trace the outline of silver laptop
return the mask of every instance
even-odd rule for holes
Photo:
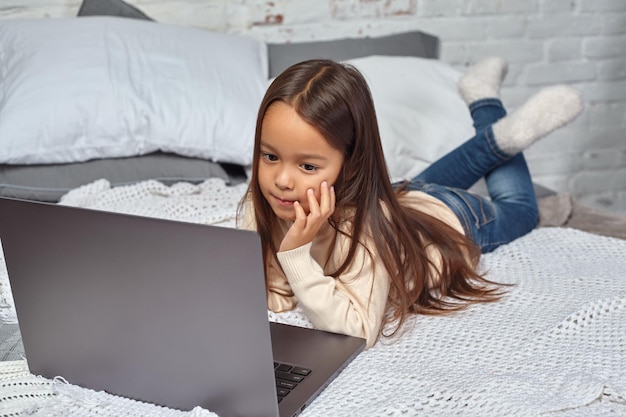
[[[186,411],[200,405],[224,417],[245,416],[294,416],[304,409],[365,346],[364,339],[268,322],[260,238],[254,232],[11,199],[0,198],[0,238],[4,252],[27,361],[31,372],[49,378],[61,376],[76,385]]]

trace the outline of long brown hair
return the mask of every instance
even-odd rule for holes
[[[481,251],[470,239],[442,221],[420,211],[400,204],[398,197],[404,193],[404,188],[394,189],[390,181],[381,143],[376,115],[371,93],[362,74],[352,66],[328,60],[316,59],[293,65],[277,77],[268,89],[260,105],[256,126],[252,175],[247,195],[254,207],[257,230],[260,234],[267,268],[270,257],[275,257],[280,241],[280,222],[261,193],[258,182],[261,128],[266,111],[273,102],[282,101],[292,106],[302,119],[316,128],[332,147],[340,151],[344,157],[343,168],[335,184],[336,196],[335,215],[328,221],[337,232],[349,235],[351,244],[343,262],[331,275],[338,278],[353,262],[356,251],[364,241],[372,239],[376,256],[383,264],[391,279],[386,321],[394,323],[393,334],[411,313],[437,314],[462,308],[472,302],[497,300],[501,292],[475,270]],[[437,265],[426,252],[431,245],[441,254],[441,265]],[[349,230],[338,225],[342,222],[349,222]]]

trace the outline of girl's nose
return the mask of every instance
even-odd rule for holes
[[[275,178],[275,184],[279,189],[284,190],[288,190],[293,188],[293,182],[292,175],[290,174],[288,169],[281,169],[277,174]]]

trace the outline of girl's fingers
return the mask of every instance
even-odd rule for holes
[[[318,202],[313,189],[307,190],[307,197],[309,208],[308,215],[298,200],[294,202],[295,217],[294,222],[284,237],[279,249],[281,251],[289,250],[303,245],[313,240],[323,222],[327,220],[334,211],[336,199],[334,187],[329,187],[327,182],[323,182],[320,187],[320,201]]]
[[[336,196],[334,186],[331,186],[329,191],[330,197],[330,211],[329,215],[331,215],[334,213],[336,204]]]
[[[329,189],[327,181],[323,181],[320,186],[320,209],[323,214],[324,214],[328,213],[330,202]]]
[[[279,248],[279,251],[284,251],[294,249],[312,241],[315,236],[315,232],[311,231],[311,224],[310,219],[299,202],[295,201],[294,203],[295,217],[294,221],[284,237]]]
[[[313,189],[308,189],[307,192],[307,196],[309,207],[309,209],[310,215],[315,216],[319,216],[320,212],[320,205],[317,200]]]
[[[320,207],[322,214],[324,218],[328,218],[334,212],[335,204],[335,198],[334,187],[329,187],[328,183],[325,180],[320,187]]]
[[[304,228],[305,224],[306,224],[307,216],[303,208],[299,202],[295,200],[294,204],[295,214],[296,220],[295,218],[295,223],[299,223],[301,228]]]

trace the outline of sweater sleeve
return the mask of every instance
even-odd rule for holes
[[[277,254],[280,263],[295,296],[313,324],[319,329],[361,337],[367,339],[367,347],[371,347],[377,340],[384,315],[389,289],[389,279],[386,272],[374,258],[361,246],[351,266],[338,279],[325,275],[321,266],[310,255],[311,243],[297,248]]]

